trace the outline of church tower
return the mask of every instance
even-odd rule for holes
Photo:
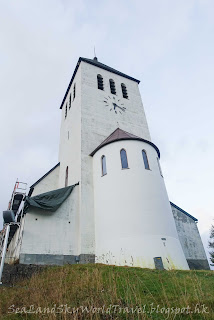
[[[59,160],[60,164],[58,189],[79,182],[78,195],[76,199],[78,203],[78,211],[76,219],[76,246],[74,250],[74,254],[95,262],[111,264],[136,266],[153,268],[157,265],[167,268],[189,269],[179,240],[159,162],[160,152],[151,140],[138,85],[140,81],[103,64],[95,57],[94,59],[79,58],[77,65],[61,105],[62,112],[59,153]]]

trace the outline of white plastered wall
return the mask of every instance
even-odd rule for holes
[[[79,195],[78,196],[79,200],[78,211],[76,212],[79,222],[81,217],[81,154],[81,91],[81,65],[77,72],[74,80],[68,93],[62,108],[61,113],[61,124],[60,135],[59,156],[60,167],[59,178],[59,188],[65,187],[65,180],[66,168],[68,165],[68,185],[72,185],[79,182],[80,184],[78,188]],[[78,235],[77,246],[77,254],[80,254],[80,246],[81,242],[80,231],[80,223],[78,222],[77,230],[76,231]],[[75,99],[73,99],[73,90],[75,84],[76,90]],[[69,110],[69,103],[70,93],[71,95],[71,106]],[[67,117],[65,117],[65,113],[66,103],[67,105]]]
[[[55,212],[50,212],[45,210],[35,209],[31,209],[26,213],[25,220],[25,225],[20,253],[21,254],[36,254],[66,255],[77,255],[78,249],[78,239],[79,221],[78,217],[79,205],[79,187],[76,186],[70,195]]]
[[[115,142],[105,146],[96,152],[93,158],[94,180],[95,225],[96,253],[96,262],[103,263],[121,265],[125,265],[154,268],[154,257],[162,257],[164,268],[169,269],[189,269],[177,233],[163,178],[160,173],[157,161],[157,152],[153,147],[146,143],[139,141],[126,141]],[[129,169],[121,169],[120,151],[123,147],[127,152]],[[106,155],[107,175],[102,176],[101,171],[101,159],[102,155]],[[145,170],[142,154],[142,149],[146,150],[151,170]]]
[[[59,181],[59,188],[65,187],[65,178],[66,168],[68,165],[68,185],[72,185],[78,183],[81,178],[81,140],[81,71],[79,67],[76,75],[62,108],[61,113],[61,125],[60,134],[59,157],[60,166]],[[74,84],[76,87],[76,93],[74,101],[73,99],[73,92]],[[70,93],[72,98],[71,104],[71,108],[69,110],[69,101]],[[65,113],[66,103],[67,105],[67,117],[65,117]]]
[[[54,170],[50,172],[50,173],[34,186],[34,188],[33,192],[31,196],[35,196],[42,193],[48,192],[53,190],[58,189],[59,179],[59,174],[60,166],[57,166]]]

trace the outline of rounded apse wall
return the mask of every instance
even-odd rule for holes
[[[96,262],[108,264],[136,266],[152,268],[155,268],[155,258],[161,258],[165,269],[189,269],[179,240],[165,186],[164,180],[159,169],[157,152],[154,147],[145,142],[136,140],[122,140],[105,145],[94,154],[93,159],[94,204],[95,212],[95,248]],[[128,169],[122,169],[120,153],[121,149],[126,149],[128,164]],[[145,169],[142,150],[145,150],[148,158],[149,169]],[[106,162],[106,174],[102,176],[102,156],[105,156]]]

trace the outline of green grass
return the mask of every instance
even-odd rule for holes
[[[39,274],[34,275],[31,279],[20,282],[14,287],[0,287],[0,319],[115,319],[203,319],[214,319],[214,273],[211,271],[162,271],[138,268],[97,265],[67,265],[63,267],[49,267]],[[31,305],[33,305],[33,312],[37,309],[38,313],[26,313],[23,307],[29,310]],[[67,305],[67,313],[65,306],[63,310],[56,308],[62,305]],[[79,311],[71,309],[80,307]],[[16,308],[19,313],[12,312]],[[83,312],[81,308],[89,308]],[[40,312],[46,308],[46,312]],[[15,306],[8,309],[11,305]]]

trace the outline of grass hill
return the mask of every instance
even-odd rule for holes
[[[18,282],[14,287],[0,286],[0,319],[112,319],[189,319],[214,319],[214,273],[211,271],[164,271],[127,267],[119,267],[118,266],[94,265],[68,265],[61,267],[49,267],[44,269],[41,273],[33,275],[30,279]]]

